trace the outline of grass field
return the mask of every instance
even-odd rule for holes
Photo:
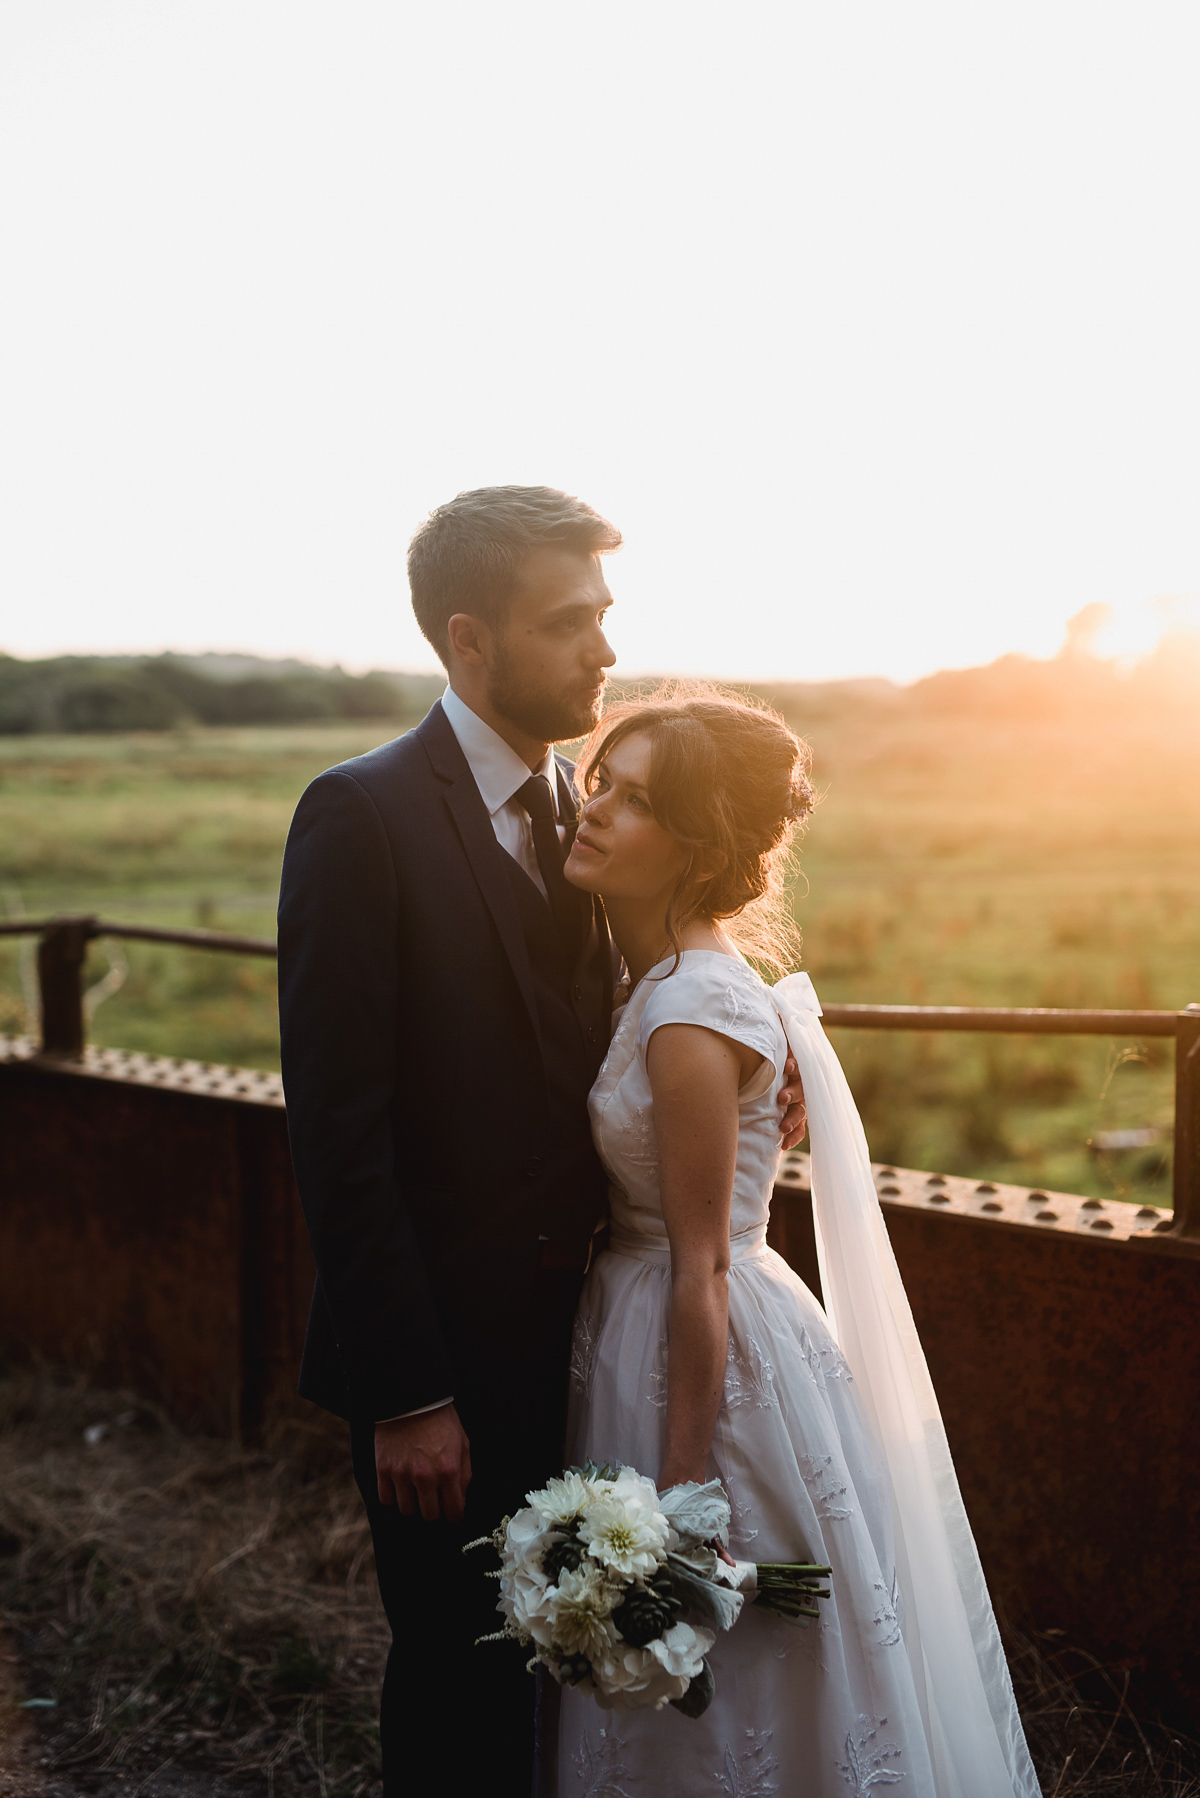
[[[805,933],[805,964],[826,1000],[1178,1007],[1200,997],[1200,721],[1187,707],[935,705],[883,688],[782,690],[779,702],[812,742],[821,801],[804,847],[794,904]],[[271,935],[281,850],[294,801],[316,772],[395,733],[398,726],[364,723],[127,735],[0,738],[0,898],[10,915],[73,909],[164,924],[194,924]],[[836,1035],[878,1160],[1169,1204],[1171,1044],[841,1032]],[[128,944],[124,983],[96,1008],[90,1032],[95,1042],[257,1067],[278,1066],[273,967],[267,962]],[[31,964],[13,942],[0,945],[0,1030],[19,1032],[28,1024]],[[1136,1152],[1098,1155],[1087,1147],[1096,1132],[1155,1127],[1161,1140]],[[108,971],[108,945],[96,944],[88,970],[95,982]]]
[[[235,1798],[379,1798],[378,1743],[373,1716],[389,1634],[375,1593],[367,1523],[354,1491],[344,1433],[315,1413],[256,1450],[184,1434],[134,1394],[91,1389],[79,1378],[26,1371],[0,1377],[0,1598],[28,1692],[46,1705],[32,1712],[50,1792],[78,1798],[195,1798],[200,1791]],[[1032,1753],[1047,1798],[1192,1798],[1200,1794],[1200,1745],[1155,1721],[1153,1694],[1123,1666],[1107,1671],[1055,1630],[1030,1635],[1015,1618],[1005,1635],[1009,1662]]]

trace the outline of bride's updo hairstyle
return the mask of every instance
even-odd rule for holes
[[[814,804],[809,751],[780,715],[764,704],[693,683],[673,683],[648,696],[609,709],[585,745],[579,761],[581,791],[592,791],[597,766],[621,740],[636,735],[648,738],[651,748],[648,795],[657,822],[692,853],[673,896],[667,919],[673,948],[680,953],[679,932],[697,916],[722,922],[729,937],[748,958],[781,976],[798,965],[800,940],[784,887],[788,851]]]

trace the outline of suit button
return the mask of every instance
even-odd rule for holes
[[[588,1025],[586,1033],[588,1043],[594,1043],[596,1039],[596,1031],[594,1026]]]
[[[580,984],[576,983],[572,988],[572,997],[574,1001],[579,1002],[582,998],[582,989]]]
[[[534,1156],[529,1158],[525,1165],[523,1171],[527,1178],[536,1178],[541,1171],[542,1165],[541,1158]]]

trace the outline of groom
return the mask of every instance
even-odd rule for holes
[[[576,819],[570,767],[549,746],[584,734],[597,719],[611,653],[602,626],[611,601],[600,558],[620,546],[620,533],[583,502],[547,488],[504,487],[465,492],[430,515],[410,545],[409,576],[416,619],[448,671],[448,690],[414,732],[320,775],[300,800],[285,851],[279,914],[280,1011],[284,1078],[293,1158],[318,1272],[300,1382],[301,1394],[350,1421],[355,1472],[372,1530],[380,1589],[393,1634],[380,1709],[385,1798],[530,1791],[534,1683],[515,1644],[472,1645],[500,1625],[486,1556],[462,1558],[463,1542],[492,1530],[530,1488],[560,1470],[572,1315],[605,1204],[605,1178],[592,1146],[586,1100],[608,1044],[614,956],[601,904],[567,884],[561,871]]]

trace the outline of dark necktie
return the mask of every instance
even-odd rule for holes
[[[535,853],[549,903],[565,947],[573,954],[579,948],[581,929],[580,893],[566,880],[563,871],[567,850],[559,839],[552,791],[547,777],[534,775],[516,792],[515,797],[530,817]]]

